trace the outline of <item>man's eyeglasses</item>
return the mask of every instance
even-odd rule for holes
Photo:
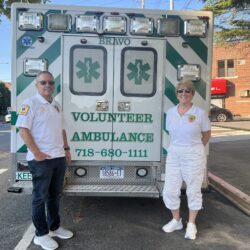
[[[184,92],[187,93],[191,93],[191,90],[189,89],[180,89],[176,91],[178,92],[177,93],[179,94]]]
[[[55,83],[56,82],[51,80],[49,81],[42,80],[38,82],[42,85],[46,85],[47,83],[51,86],[53,86]]]

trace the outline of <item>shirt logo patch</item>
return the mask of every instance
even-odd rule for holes
[[[29,110],[29,106],[27,105],[21,105],[19,112],[19,115],[26,115],[27,114]]]
[[[197,116],[191,115],[189,115],[188,119],[190,123],[195,121],[196,117]]]

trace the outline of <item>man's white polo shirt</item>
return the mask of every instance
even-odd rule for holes
[[[29,129],[34,141],[40,150],[40,151],[49,155],[53,158],[62,157],[66,155],[63,148],[63,138],[62,134],[63,126],[63,120],[61,108],[59,104],[54,100],[51,104],[39,94],[28,99],[22,104],[20,109],[19,114],[16,125],[17,127],[21,127]],[[28,161],[33,160],[34,156],[32,152],[28,149],[27,157],[26,157]]]
[[[206,112],[200,108],[194,105],[182,116],[178,112],[178,105],[168,110],[166,120],[166,128],[169,132],[170,138],[170,144],[178,146],[190,146],[198,144],[202,144],[201,137],[201,132],[205,132],[210,130],[211,128],[210,122],[208,116]]]

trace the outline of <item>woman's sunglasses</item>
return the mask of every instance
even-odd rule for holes
[[[177,94],[178,92],[179,94],[184,92],[187,93],[191,93],[191,90],[189,89],[181,89],[177,90]]]

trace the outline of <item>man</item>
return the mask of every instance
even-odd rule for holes
[[[67,140],[66,133],[63,127],[63,120],[61,108],[58,103],[54,100],[52,95],[55,89],[55,84],[53,76],[49,71],[41,71],[36,78],[36,86],[38,94],[26,100],[21,106],[16,125],[19,127],[21,136],[28,148],[27,159],[32,178],[33,189],[32,198],[32,220],[36,230],[34,239],[34,243],[47,250],[52,250],[58,248],[58,243],[50,237],[56,236],[63,239],[68,239],[73,237],[73,233],[65,229],[60,226],[59,205],[66,167],[66,162],[69,164],[71,160],[70,149]]]

